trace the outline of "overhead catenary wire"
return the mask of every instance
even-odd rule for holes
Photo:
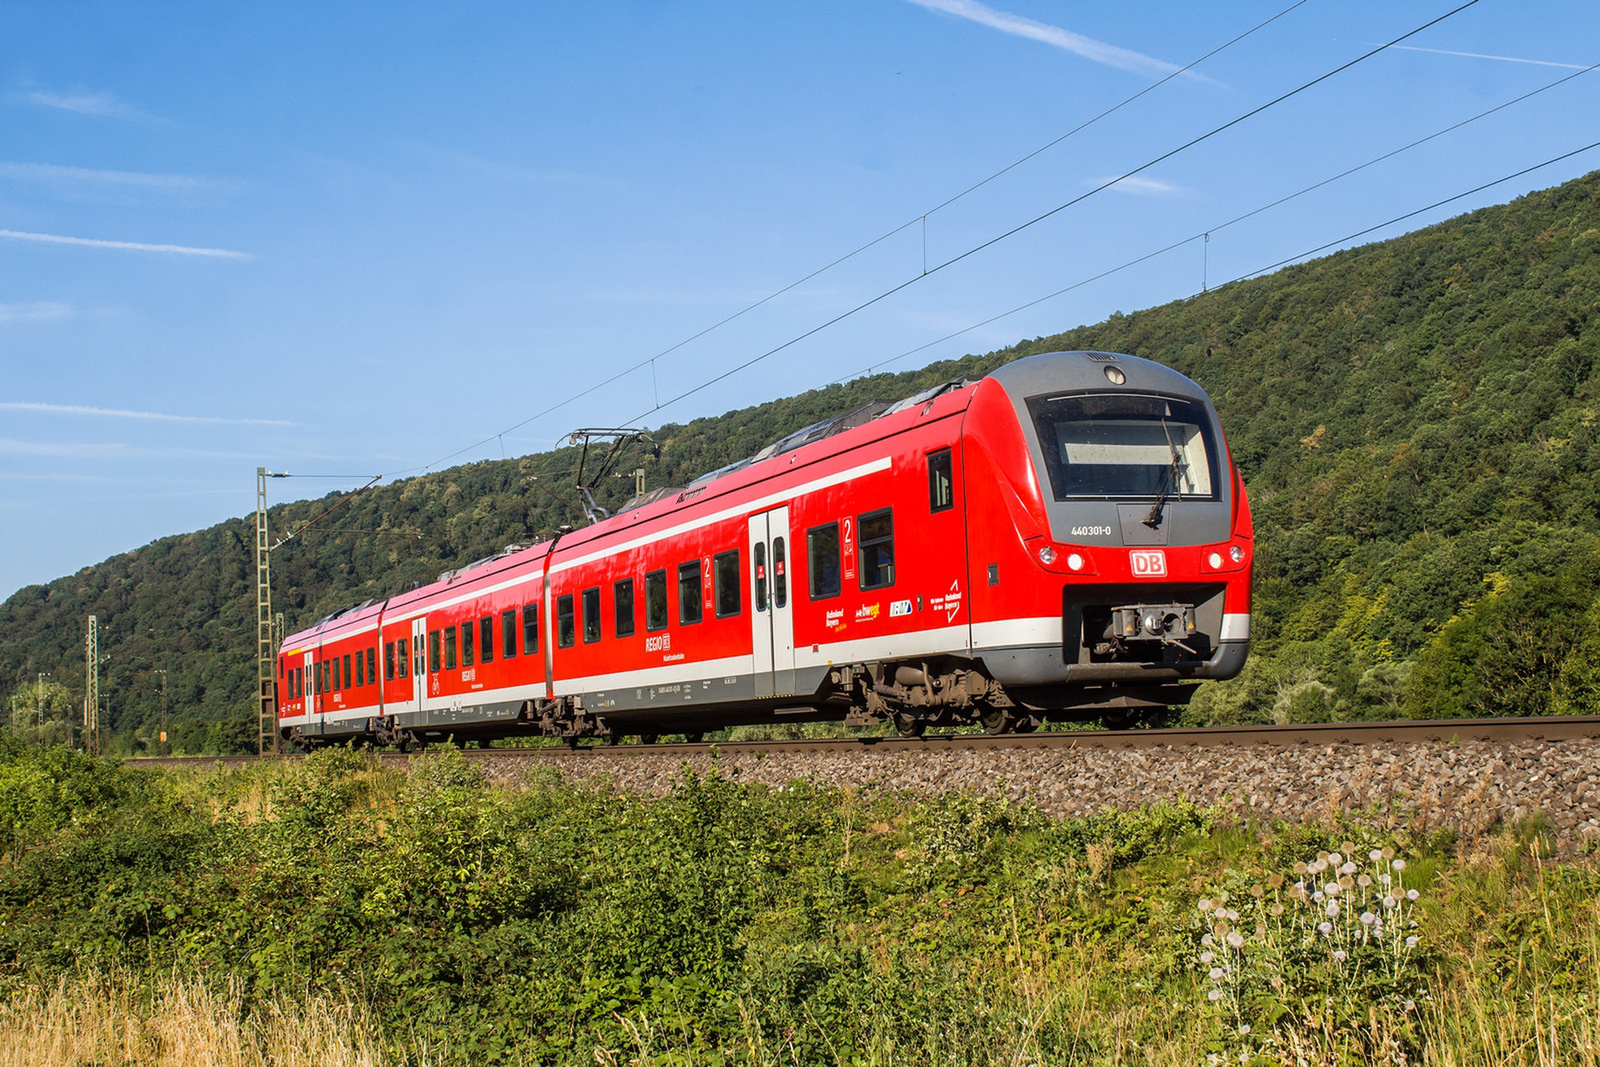
[[[1207,240],[1213,234],[1434,140],[1596,70],[1600,70],[1600,64],[1593,64],[1422,137],[1223,222],[1080,280],[1064,287],[858,370],[834,379],[828,384],[837,384],[872,373],[901,360],[1016,314],[1199,240]]]
[[[654,400],[660,409],[659,386],[656,380],[656,361],[734,321],[835,268],[919,223],[922,227],[923,253],[923,273],[927,275],[926,256],[926,225],[928,217],[946,208],[1180,76],[1294,11],[1310,0],[1295,0],[1290,5],[1225,42],[1014,161],[904,222],[648,358],[632,365],[486,438],[425,464],[393,472],[386,478],[427,470],[481,447],[647,367],[651,369]]]
[[[652,414],[700,392],[759,363],[828,328],[869,308],[933,275],[1040,223],[1102,192],[1222,133],[1365,61],[1477,4],[1481,0],[1467,0],[1463,4],[1298,86],[1103,183],[1076,197],[978,244],[856,305],[834,317],[703,382],[632,418],[629,422],[638,422]]]

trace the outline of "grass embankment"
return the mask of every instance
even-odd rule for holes
[[[1188,806],[1056,821],[1026,806],[955,796],[919,799],[688,779],[671,797],[653,801],[537,778],[518,789],[489,788],[453,753],[418,758],[402,773],[336,750],[286,767],[167,776],[92,761],[73,753],[0,744],[0,1063],[274,1063],[809,1064],[1326,1063],[1589,1064],[1600,1062],[1600,873],[1586,857],[1556,863],[1534,824],[1467,841],[1363,824],[1231,826]]]

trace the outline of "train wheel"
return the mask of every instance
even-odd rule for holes
[[[923,736],[927,725],[926,721],[916,716],[905,714],[897,714],[894,718],[894,724],[900,736],[913,738]]]
[[[622,734],[615,732],[611,732],[605,735],[605,743],[609,746],[615,746],[619,745],[622,739]]]
[[[1001,735],[1009,732],[1013,729],[1014,721],[1009,711],[1003,708],[994,708],[987,711],[982,715],[980,720],[987,734],[992,735]]]
[[[657,743],[659,739],[659,735],[655,733],[643,733],[639,735],[640,743],[646,745],[652,745]]]
[[[579,738],[575,735],[568,735],[562,739],[569,750],[576,750],[579,746]]]
[[[684,734],[685,742],[692,744],[698,744],[703,743],[704,737],[704,733],[699,731],[689,731]]]
[[[396,748],[403,754],[411,752],[413,748],[413,744],[410,735],[406,734],[401,734],[396,743]]]

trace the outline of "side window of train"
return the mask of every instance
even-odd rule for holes
[[[538,605],[534,603],[529,603],[524,605],[522,609],[523,625],[523,655],[535,655],[539,649]]]
[[[514,607],[503,612],[501,617],[502,639],[502,659],[514,659],[517,654],[516,633],[517,612]]]
[[[480,618],[480,663],[488,663],[492,661],[494,644],[493,637],[493,616],[487,615]]]
[[[464,668],[473,666],[475,661],[476,629],[474,620],[468,619],[461,624],[461,664]]]
[[[333,688],[335,692],[341,692],[344,687],[344,683],[349,671],[349,656],[345,655],[342,662],[343,669],[341,673],[341,661],[339,657],[335,657],[333,661]]]
[[[441,632],[437,630],[429,631],[429,665],[431,674],[441,671]]]
[[[395,677],[395,642],[385,642],[384,649],[384,676],[386,681],[392,681]]]
[[[367,673],[367,680],[369,684],[373,684],[377,682],[376,664],[376,651],[375,646],[369,646],[366,651]]]
[[[356,671],[355,684],[358,688],[366,685],[366,674],[363,654],[359,649],[355,654],[355,664]]]
[[[408,665],[411,658],[410,654],[409,643],[405,638],[395,640],[395,650],[397,662],[397,678],[404,679],[408,677]]]
[[[714,584],[714,601],[717,618],[736,616],[742,611],[741,599],[740,554],[738,549],[717,554],[713,560]]]
[[[859,581],[861,590],[881,588],[894,584],[893,520],[891,508],[859,516]]]
[[[630,578],[614,583],[614,594],[615,635],[620,638],[632,635],[635,631],[634,580]]]
[[[597,643],[602,637],[600,591],[599,587],[592,587],[582,591],[584,643]]]
[[[927,459],[929,486],[929,504],[931,514],[948,510],[953,507],[953,491],[952,454],[951,449],[947,448],[928,454]]]
[[[575,640],[574,596],[570,594],[565,594],[557,598],[558,647],[564,648],[573,647]]]
[[[768,603],[766,545],[764,541],[757,541],[753,548],[753,561],[752,574],[755,610],[759,613],[767,610]]]
[[[662,569],[647,573],[645,577],[646,609],[646,630],[655,631],[667,628],[668,622],[667,572]]]
[[[454,670],[457,666],[457,628],[453,625],[444,628],[444,670]]]
[[[785,538],[780,536],[773,539],[773,602],[776,609],[786,608],[787,598],[787,578]]]
[[[815,600],[838,596],[841,590],[840,578],[839,525],[835,522],[809,529],[807,533],[808,578],[810,599]]]
[[[424,674],[424,655],[423,638],[421,634],[415,634],[413,638],[413,674],[419,676]]]
[[[678,568],[678,593],[680,612],[680,624],[688,625],[700,622],[702,618],[701,583],[700,562],[696,560],[680,564]]]
[[[356,684],[351,669],[351,654],[346,653],[343,658],[343,666],[344,682],[345,688],[351,688]]]

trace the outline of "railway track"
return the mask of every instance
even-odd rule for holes
[[[859,751],[908,755],[1044,748],[1133,749],[1402,743],[1468,741],[1512,743],[1543,741],[1549,743],[1600,738],[1600,716],[1561,716],[1557,717],[1427,720],[1132,730],[1053,731],[1028,734],[929,734],[919,738],[888,736],[785,740],[754,740],[726,742],[587,745],[573,749],[555,745],[519,748],[464,749],[466,759],[558,761],[650,757],[688,757],[716,753],[749,755]],[[151,767],[185,767],[240,766],[260,759],[254,756],[130,757],[128,765]],[[384,752],[384,760],[402,762],[408,757],[396,752]]]

